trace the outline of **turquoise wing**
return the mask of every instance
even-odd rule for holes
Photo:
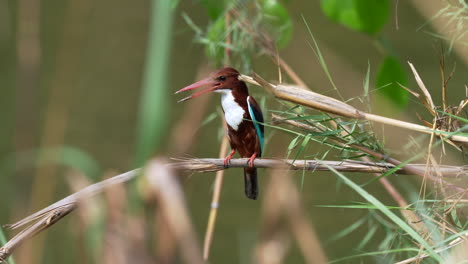
[[[261,151],[262,153],[263,152],[264,144],[264,124],[263,126],[264,120],[263,115],[261,110],[259,106],[253,97],[249,96],[248,96],[247,100],[249,112],[251,119],[253,122],[258,137],[260,142]],[[260,154],[259,156],[261,156],[261,152]]]

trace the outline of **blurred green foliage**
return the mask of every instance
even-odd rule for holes
[[[383,27],[388,21],[390,14],[390,0],[322,0],[321,5],[322,11],[332,20],[342,24],[351,29],[371,35],[375,35],[381,31]]]
[[[226,4],[232,1],[228,0],[201,0],[200,2],[207,11],[208,14],[211,20],[217,20],[223,13],[225,9]]]
[[[206,36],[207,40],[207,44],[205,48],[207,56],[215,60],[215,61],[222,62],[224,58],[225,41],[227,33],[226,32],[226,27],[225,18],[221,16],[217,16],[219,17],[211,23],[207,30]]]
[[[261,53],[265,47],[257,34],[263,31],[267,32],[273,42],[275,49],[281,49],[286,47],[291,39],[293,31],[293,25],[292,20],[286,8],[278,0],[261,0],[245,2],[237,1],[223,1],[203,0],[202,3],[208,14],[210,22],[206,30],[203,30],[194,24],[188,16],[185,16],[186,21],[194,30],[197,34],[196,41],[204,45],[207,56],[218,66],[222,65],[226,61],[225,54],[225,49],[228,48],[233,56],[238,58],[238,65],[242,64],[243,69],[250,69],[250,57],[257,53]],[[229,14],[232,18],[227,26],[226,24],[226,16]],[[226,40],[229,34],[231,37],[230,43]],[[235,10],[235,15],[231,12]]]
[[[268,25],[268,30],[271,36],[275,39],[277,47],[281,50],[287,46],[291,39],[293,31],[293,26],[291,18],[287,10],[279,1],[275,0],[262,0],[261,3],[261,9],[265,17],[264,22]]]
[[[382,34],[383,27],[387,24],[390,17],[390,0],[321,0],[321,9],[328,18],[353,30],[359,32],[375,37]],[[397,57],[389,42],[385,42],[386,45],[382,45],[382,42],[374,38],[374,43],[379,46],[379,50],[383,51],[384,58],[380,65],[376,78],[375,86],[377,90],[376,93],[389,101],[398,109],[402,110],[406,108],[409,98],[408,93],[403,89],[399,87],[397,83],[406,85],[407,81],[407,74]]]

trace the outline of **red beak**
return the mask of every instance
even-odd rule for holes
[[[219,83],[215,81],[210,78],[208,78],[199,81],[181,89],[176,92],[175,94],[182,92],[196,89],[201,87],[208,86],[208,87],[180,100],[177,102],[182,102],[199,96],[213,91],[217,89],[219,85]]]

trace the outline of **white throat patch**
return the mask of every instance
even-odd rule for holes
[[[236,131],[237,131],[240,124],[243,120],[245,111],[244,110],[234,99],[233,95],[231,90],[216,90],[216,92],[222,93],[221,102],[227,124],[231,127]]]

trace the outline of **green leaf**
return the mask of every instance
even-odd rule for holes
[[[321,6],[322,10],[331,20],[344,25],[354,30],[372,35],[376,35],[387,22],[390,14],[390,0],[321,0]]]
[[[440,110],[436,110],[436,111],[445,115],[451,116],[451,117],[459,120],[465,123],[468,123],[468,119],[463,118],[459,116],[454,115],[450,113],[445,112]]]
[[[288,147],[288,152],[287,157],[289,157],[293,149],[297,146],[298,142],[298,140],[303,136],[299,135],[295,137],[290,143]]]
[[[366,74],[364,81],[364,97],[366,97],[367,98],[369,94],[369,88],[370,72],[370,63],[368,60],[368,66]]]
[[[297,160],[297,159],[299,156],[303,151],[309,142],[311,138],[311,134],[307,134],[304,139],[301,145],[294,158],[294,161]]]
[[[287,46],[292,36],[293,26],[291,18],[286,8],[276,0],[265,0],[261,2],[263,13],[265,16],[265,23],[269,25],[268,31],[276,40],[277,48],[281,49]]]
[[[393,56],[387,56],[382,63],[379,68],[376,79],[376,83],[377,93],[385,98],[390,100],[394,105],[401,109],[405,108],[407,105],[409,100],[409,96],[408,92],[401,88],[398,84],[399,83],[405,86],[407,85],[407,76],[401,64],[397,58]]]
[[[364,248],[373,237],[375,234],[377,230],[378,226],[376,225],[371,225],[368,230],[366,234],[362,240],[359,243],[356,248],[359,251],[363,251]]]
[[[348,235],[353,232],[365,223],[367,219],[366,218],[362,218],[335,234],[330,237],[326,240],[325,244],[328,244],[332,242],[340,239]]]

